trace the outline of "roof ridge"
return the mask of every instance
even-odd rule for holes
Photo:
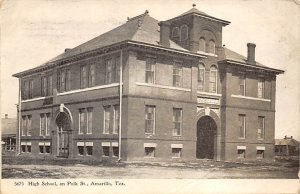
[[[148,15],[149,11],[147,9],[144,13],[139,15],[135,16],[132,18],[127,17],[127,22],[131,21],[138,18],[143,16]]]

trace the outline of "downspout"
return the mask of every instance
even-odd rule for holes
[[[21,78],[19,78],[19,92],[18,107],[18,139],[17,146],[18,150],[17,155],[20,155],[21,151],[21,145],[20,147],[21,143]]]
[[[120,63],[119,67],[120,69],[119,86],[119,102],[120,100],[119,109],[119,140],[118,145],[119,149],[118,152],[119,150],[118,157],[118,162],[120,162],[121,158],[121,147],[122,131],[122,99],[123,81],[122,69],[123,65],[123,52],[121,48],[120,55]]]

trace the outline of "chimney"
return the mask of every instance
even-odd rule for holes
[[[170,47],[170,23],[165,21],[161,21],[159,24],[160,28],[160,45],[164,46],[165,47]]]
[[[286,139],[288,137],[286,136],[283,138]]]
[[[247,47],[248,49],[247,54],[248,52],[247,58],[247,62],[251,64],[256,64],[255,59],[255,49],[256,45],[253,43],[247,43]]]
[[[8,114],[5,114],[5,119],[8,119]]]
[[[293,136],[291,136],[291,139],[293,139]]]
[[[65,52],[66,52],[72,49],[70,48],[65,48]]]

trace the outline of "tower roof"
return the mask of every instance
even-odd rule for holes
[[[214,20],[221,23],[225,26],[229,24],[230,24],[230,22],[225,20],[219,19],[215,17],[211,16],[206,13],[201,11],[194,7],[197,5],[193,4],[193,8],[189,10],[174,18],[170,19],[171,20],[179,19],[180,18],[190,15],[194,15],[205,18],[209,19]]]

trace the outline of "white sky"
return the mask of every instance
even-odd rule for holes
[[[276,117],[276,138],[280,138],[286,135],[300,139],[299,120],[299,92],[300,32],[300,21],[299,0],[297,5],[296,0],[253,0],[249,1],[241,0],[229,0],[225,1],[209,0],[166,0],[162,1],[154,0],[116,0],[112,1],[94,0],[8,0],[2,4],[1,13],[1,118],[6,112],[11,117],[16,117],[16,107],[18,95],[18,79],[11,76],[13,74],[34,67],[43,63],[63,52],[65,48],[72,48],[105,32],[125,22],[127,18],[141,14],[148,10],[150,15],[159,20],[165,20],[176,16],[192,8],[192,4],[196,3],[196,8],[218,18],[230,21],[231,24],[223,28],[223,43],[228,48],[246,56],[247,42],[256,43],[256,60],[267,66],[287,71],[282,75],[277,76]]]

